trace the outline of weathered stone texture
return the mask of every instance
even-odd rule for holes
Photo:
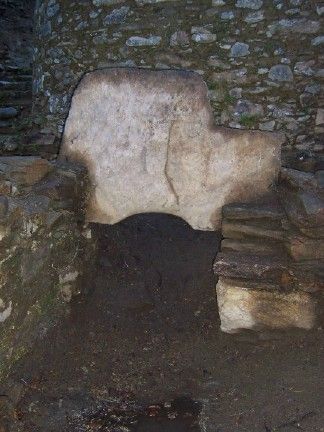
[[[282,168],[277,191],[261,201],[248,204],[232,204],[224,207],[223,212],[222,232],[224,237],[221,246],[222,250],[215,259],[214,270],[220,278],[217,287],[217,295],[222,327],[225,332],[236,332],[242,329],[274,329],[296,327],[309,329],[323,321],[324,267],[324,220],[323,216],[324,200],[324,190],[317,174],[306,173],[295,170]]]
[[[85,170],[75,165],[52,164],[45,160],[34,157],[0,157],[0,164],[0,330],[0,381],[6,373],[8,369],[28,351],[37,337],[42,337],[50,327],[66,312],[72,296],[79,290],[78,279],[82,272],[81,257],[86,241],[82,235],[83,210],[82,206],[83,192],[86,182]]]
[[[198,72],[208,85],[215,124],[241,129],[280,130],[286,134],[285,150],[313,152],[318,156],[323,149],[321,138],[323,127],[315,124],[315,118],[321,119],[319,109],[323,109],[323,95],[322,82],[324,70],[322,48],[323,29],[320,1],[304,1],[294,5],[287,1],[238,0],[234,1],[210,0],[195,2],[183,0],[170,1],[146,0],[100,0],[85,2],[73,2],[66,0],[44,0],[38,4],[36,15],[35,86],[35,110],[44,125],[55,135],[61,135],[74,89],[84,73],[103,67],[139,67],[147,69],[184,69]]]
[[[265,194],[275,180],[280,166],[280,150],[282,137],[275,134],[253,131],[239,131],[214,127],[206,87],[199,75],[189,72],[167,71],[154,72],[137,69],[108,69],[88,74],[81,82],[74,95],[70,112],[65,129],[61,154],[71,160],[78,160],[87,166],[93,187],[87,214],[88,220],[93,222],[114,223],[134,214],[146,212],[162,212],[180,216],[196,229],[217,229],[220,225],[220,211],[223,205],[230,201],[243,201]]]

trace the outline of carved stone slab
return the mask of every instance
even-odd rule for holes
[[[219,228],[221,209],[224,203],[246,201],[264,194],[275,180],[280,166],[280,149],[282,137],[275,134],[214,127],[211,107],[207,95],[207,88],[201,77],[194,73],[182,71],[151,71],[140,69],[115,68],[91,72],[84,77],[75,91],[65,128],[61,156],[84,163],[89,171],[92,187],[88,204],[87,217],[90,222],[113,224],[131,215],[148,212],[168,213],[181,217],[195,229],[212,230]]]

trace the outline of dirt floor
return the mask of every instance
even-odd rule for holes
[[[220,332],[215,293],[215,278],[212,271],[212,265],[219,242],[219,234],[194,231],[182,220],[163,215],[139,215],[114,226],[94,226],[94,233],[99,239],[98,255],[95,266],[88,273],[88,297],[76,299],[72,307],[71,316],[35,347],[32,355],[22,363],[12,377],[9,387],[0,391],[0,398],[10,401],[7,422],[4,418],[2,431],[45,432],[84,432],[88,431],[139,432],[276,432],[300,431],[315,432],[324,431],[323,331],[319,329],[313,332],[279,335],[245,333],[239,336],[227,335]]]

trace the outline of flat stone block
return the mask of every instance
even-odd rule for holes
[[[51,164],[46,160],[39,157],[17,156],[11,157],[0,157],[0,177],[18,184],[24,186],[29,186],[33,185],[43,179],[53,168]]]
[[[276,330],[294,328],[309,329],[313,328],[316,322],[316,305],[315,301],[310,294],[303,292],[294,292],[284,293],[270,290],[250,289],[240,286],[239,281],[229,281],[221,277],[217,285],[217,299],[221,323],[221,330],[227,333],[236,333],[244,329],[257,330]],[[262,288],[261,283],[259,288]]]
[[[211,107],[207,95],[207,86],[198,74],[182,71],[152,71],[140,69],[112,68],[89,73],[81,81],[74,94],[64,133],[61,158],[82,162],[88,169],[92,186],[87,211],[87,221],[108,224],[112,224],[134,214],[153,212],[168,213],[183,218],[195,229],[212,230],[220,228],[221,209],[225,203],[248,201],[266,194],[271,184],[275,182],[280,165],[280,150],[282,139],[280,135],[256,131],[243,131],[214,127]]]

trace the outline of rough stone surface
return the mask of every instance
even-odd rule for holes
[[[294,327],[305,329],[310,329],[314,326],[316,317],[315,310],[315,304],[312,298],[309,294],[302,292],[283,293],[257,289],[248,289],[240,284],[238,281],[229,281],[220,277],[217,287],[217,298],[221,322],[221,328],[224,332],[231,333],[235,333],[244,329],[257,330],[272,329],[270,330],[288,329]]]
[[[84,218],[83,194],[86,190],[86,174],[83,168],[75,165],[58,163],[52,164],[39,158],[2,157],[0,161],[0,327],[0,383],[11,367],[29,351],[37,338],[44,337],[48,329],[56,323],[68,310],[68,303],[80,288],[78,281],[82,273],[83,266],[87,261],[82,260],[82,253],[87,242],[82,233],[82,222]]]
[[[194,73],[169,71],[154,72],[132,69],[108,69],[88,74],[81,82],[74,95],[63,138],[62,157],[83,162],[88,168],[93,188],[87,214],[89,222],[115,223],[133,214],[145,212],[162,212],[180,216],[196,229],[209,230],[217,229],[220,225],[220,208],[227,202],[245,200],[264,194],[275,179],[280,163],[280,136],[259,132],[241,132],[213,127],[211,110],[207,97],[207,89],[201,78]]]
[[[217,255],[213,269],[220,278],[217,285],[218,301],[223,330],[231,332],[246,328],[257,330],[264,327],[273,328],[287,328],[292,327],[311,328],[320,323],[323,317],[324,267],[323,227],[324,223],[324,196],[320,181],[320,170],[315,174],[282,168],[276,190],[260,200],[246,204],[231,204],[223,208],[222,234],[224,238],[221,244],[221,252]]]
[[[240,129],[256,129],[285,132],[286,138],[284,151],[294,154],[305,149],[319,156],[324,149],[321,138],[322,130],[315,123],[317,110],[323,107],[323,55],[321,51],[323,32],[323,7],[319,1],[306,1],[294,4],[288,1],[237,0],[175,1],[137,0],[100,0],[76,2],[66,0],[44,1],[38,3],[35,18],[35,56],[34,111],[40,124],[61,139],[73,92],[82,76],[90,71],[107,67],[139,67],[147,69],[183,69],[196,71],[202,76],[208,87],[215,124]],[[246,112],[236,113],[235,106],[242,98],[253,106],[262,106],[257,115]],[[60,6],[57,13],[50,18],[47,14],[48,4]],[[236,48],[248,45],[248,51]],[[240,53],[239,57],[230,54]]]

